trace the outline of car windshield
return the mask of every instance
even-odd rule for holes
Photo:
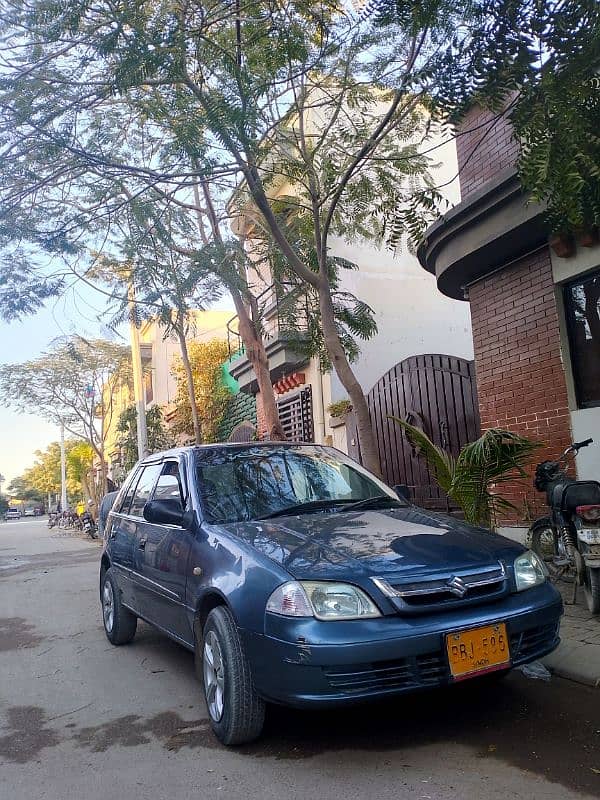
[[[392,490],[358,464],[336,450],[316,446],[267,446],[198,450],[197,467],[198,483],[203,511],[208,521],[218,523],[256,520],[289,514],[310,513],[327,509],[343,511],[357,504],[363,509],[371,506],[380,508],[402,505]]]

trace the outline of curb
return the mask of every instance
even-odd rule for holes
[[[552,653],[541,659],[542,663],[555,675],[594,688],[600,688],[600,646],[582,643],[578,641],[563,638],[558,648]]]

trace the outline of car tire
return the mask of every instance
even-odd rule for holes
[[[229,609],[224,606],[218,606],[209,613],[203,630],[201,651],[198,655],[198,665],[201,669],[205,698],[211,726],[218,739],[225,745],[238,745],[252,741],[259,737],[263,729],[265,717],[265,703],[256,692],[252,678],[250,664],[242,644],[237,627]]]
[[[585,573],[584,593],[588,610],[593,614],[600,614],[600,569],[596,568],[592,569],[586,568]]]
[[[120,591],[111,568],[109,568],[103,575],[101,590],[101,604],[104,629],[108,640],[114,645],[118,646],[131,642],[135,635],[137,626],[137,617],[122,604]]]

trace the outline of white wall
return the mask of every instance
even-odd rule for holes
[[[583,409],[577,408],[573,376],[571,367],[568,338],[564,319],[562,294],[559,287],[557,294],[557,303],[561,320],[561,353],[569,398],[571,423],[573,440],[579,441],[592,437],[595,443],[581,450],[576,460],[578,478],[600,480],[600,407]],[[600,267],[600,246],[586,248],[578,246],[574,256],[567,258],[560,258],[550,249],[551,256],[553,279],[557,287]]]
[[[166,405],[173,403],[176,397],[177,385],[172,373],[173,360],[181,356],[179,344],[175,336],[163,339],[163,330],[155,323],[150,323],[141,330],[141,343],[152,344],[152,354],[153,404]],[[211,310],[204,312],[195,312],[195,325],[187,338],[191,341],[208,341],[215,338],[227,340],[226,325],[235,313],[231,310],[221,311]]]
[[[346,258],[358,264],[360,270],[344,271],[342,286],[372,307],[378,326],[378,333],[371,340],[361,343],[361,355],[354,366],[358,378],[366,393],[386,371],[407,357],[431,353],[452,355],[472,360],[473,346],[469,303],[447,299],[437,288],[435,278],[421,267],[415,255],[404,245],[400,251],[393,253],[384,247],[378,248],[363,244],[350,244],[336,238],[330,241],[330,253]],[[455,145],[452,139],[437,149],[434,156],[440,164],[433,172],[450,207],[461,201],[458,181],[454,179],[458,171]],[[347,395],[336,377],[332,376],[332,398],[335,402]]]

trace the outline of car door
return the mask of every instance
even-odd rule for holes
[[[130,476],[126,482],[108,517],[104,534],[107,541],[107,549],[122,595],[124,603],[130,607],[135,609],[135,588],[131,573],[134,568],[137,527],[136,521],[129,516],[129,511],[136,488],[143,470],[140,465]]]
[[[142,616],[188,644],[192,643],[192,632],[185,605],[186,573],[193,534],[179,526],[144,522],[140,527],[141,535],[138,539],[136,570],[139,574],[138,597],[139,609]],[[186,506],[187,492],[183,462],[174,458],[164,460],[150,499],[175,501],[183,510]]]

